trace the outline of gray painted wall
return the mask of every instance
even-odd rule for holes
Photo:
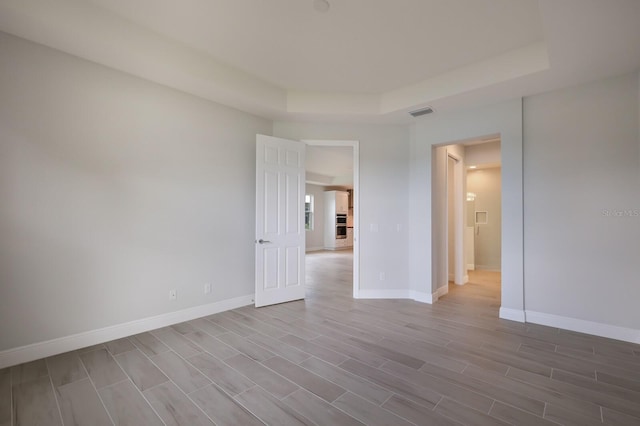
[[[637,265],[640,258],[640,157],[638,75],[633,74],[526,98],[524,103],[525,175],[525,282],[527,310],[535,311],[631,328],[640,329],[638,270]],[[630,209],[632,216],[625,215]]]
[[[433,225],[432,192],[443,184],[432,177],[433,146],[498,133],[502,134],[503,208],[503,238],[503,306],[515,311],[524,309],[522,250],[525,246],[527,309],[640,329],[635,303],[640,297],[634,266],[640,252],[640,219],[602,213],[638,209],[640,179],[640,87],[637,74],[526,98],[524,112],[526,217],[522,200],[522,102],[516,100],[472,110],[436,114],[408,127],[358,124],[276,123],[189,96],[23,40],[0,34],[0,270],[0,350],[7,349],[253,293],[254,269],[254,223],[255,133],[265,133],[293,139],[352,139],[360,141],[360,198],[361,288],[371,290],[411,290],[427,294],[436,289],[431,272],[447,266],[432,262],[432,242],[441,238]],[[206,282],[213,283],[213,293],[205,297],[201,289]],[[179,300],[170,303],[167,290],[177,288]]]
[[[0,350],[6,349],[254,293],[255,134],[271,134],[272,122],[224,107],[7,35],[0,33],[0,272]],[[178,301],[169,302],[168,291],[174,287],[178,292]],[[212,294],[205,296],[202,288],[208,282],[213,284]]]
[[[476,139],[497,134],[501,136],[503,184],[504,196],[502,202],[503,227],[502,248],[502,307],[517,312],[523,312],[523,243],[522,236],[523,222],[522,189],[522,101],[518,99],[476,109],[437,114],[417,121],[411,130],[410,173],[410,198],[409,202],[411,230],[409,245],[410,288],[416,292],[434,293],[446,277],[446,259],[433,252],[434,247],[442,246],[446,236],[445,229],[446,176],[445,172],[446,155],[434,147]]]

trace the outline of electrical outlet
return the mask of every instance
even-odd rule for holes
[[[177,301],[177,290],[175,289],[173,289],[169,291],[169,300],[175,301],[176,299]]]
[[[384,281],[385,279],[385,274],[384,272],[380,272],[379,277],[380,281]]]
[[[211,292],[211,285],[210,283],[206,283],[205,285],[204,283],[204,294],[210,294]]]

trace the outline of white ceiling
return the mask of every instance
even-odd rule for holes
[[[543,40],[543,32],[536,0],[456,0],[436,1],[414,0],[330,0],[331,8],[328,13],[315,12],[312,0],[91,0],[91,2],[139,24],[196,48],[223,62],[280,87],[297,90],[379,93],[416,83],[424,79]]]
[[[441,111],[495,102],[640,69],[640,0],[329,0],[331,8],[327,14],[314,11],[312,0],[24,0],[3,0],[0,4],[0,30],[205,98],[269,118],[407,123],[412,120],[405,112],[428,104]]]

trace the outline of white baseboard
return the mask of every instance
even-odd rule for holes
[[[501,270],[500,266],[490,265],[481,265],[475,264],[475,268],[473,269],[478,270],[492,272],[500,272]]]
[[[437,299],[438,298],[434,299],[434,295],[427,293],[415,291],[410,291],[410,298],[414,300],[422,303],[433,304]]]
[[[354,295],[355,298],[364,299],[410,299],[429,304],[433,303],[433,298],[431,294],[408,290],[365,290],[359,289],[357,296]]]
[[[433,304],[441,297],[448,294],[448,285],[447,285],[440,288],[432,294],[424,292],[409,290],[359,290],[357,296],[354,293],[354,298],[367,299],[411,299],[422,303]]]
[[[526,316],[527,322],[569,330],[628,342],[640,344],[640,330],[573,318],[544,313],[526,310]]]
[[[412,299],[423,303],[434,304],[442,297],[449,293],[449,288],[448,284],[441,287],[431,294],[413,291],[411,291]]]
[[[398,290],[380,289],[374,290],[364,289],[360,289],[358,293],[358,298],[363,299],[411,299],[409,294],[411,290]]]
[[[475,270],[475,264],[467,264],[467,270]]]
[[[455,275],[453,274],[449,274],[448,281],[451,282],[452,282],[457,285],[463,285],[469,282],[469,275],[464,275],[462,278],[462,282],[460,283],[455,282]]]
[[[462,286],[469,282],[469,277],[468,275],[464,275],[462,279],[462,282],[459,283],[454,281],[453,282],[455,285]]]
[[[248,295],[185,309],[156,316],[80,333],[46,341],[6,350],[0,352],[0,369],[19,364],[102,343],[186,321],[245,306],[253,303],[254,294]]]
[[[437,289],[432,295],[434,302],[438,301],[440,298],[448,294],[449,290],[449,288],[448,284]]]
[[[326,249],[323,247],[309,247],[304,250],[307,252],[322,251]]]
[[[527,318],[525,316],[525,311],[521,310],[514,309],[501,307],[499,311],[499,318],[524,323]]]

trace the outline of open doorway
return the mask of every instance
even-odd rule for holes
[[[500,137],[462,141],[458,143],[434,148],[434,179],[443,182],[441,192],[436,191],[442,201],[435,205],[434,214],[439,214],[442,232],[438,234],[440,239],[434,242],[434,247],[439,247],[434,253],[434,260],[442,263],[445,274],[437,276],[440,297],[452,290],[465,291],[458,287],[467,284],[479,291],[486,291],[487,297],[495,298],[499,304],[501,289],[502,236],[501,173],[501,160]]]
[[[307,145],[305,166],[307,175],[306,180],[305,212],[306,246],[305,263],[306,267],[307,291],[314,291],[319,285],[331,287],[332,292],[341,292],[357,298],[359,288],[358,273],[359,256],[358,243],[358,197],[359,193],[358,170],[358,141],[304,140]]]

